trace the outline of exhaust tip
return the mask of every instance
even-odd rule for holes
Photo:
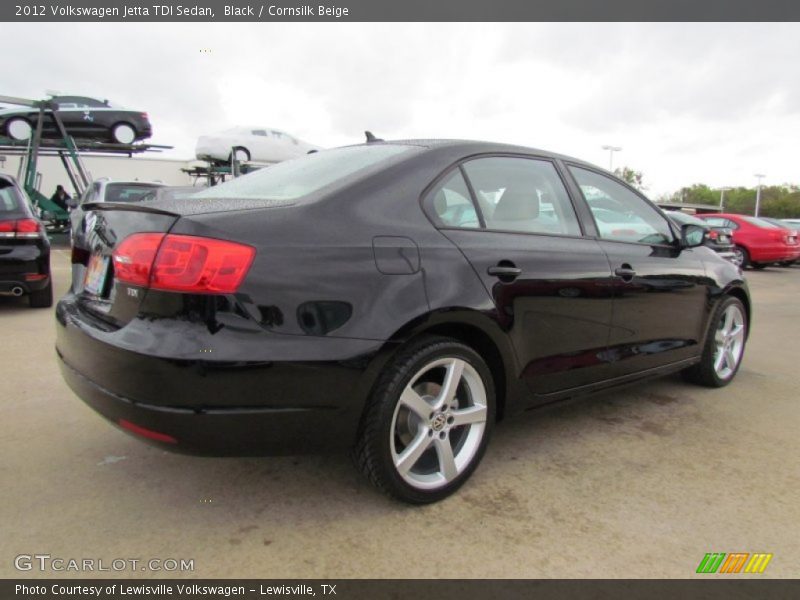
[[[12,288],[11,292],[13,296],[17,297],[22,296],[24,292],[23,288],[19,286],[16,286]]]

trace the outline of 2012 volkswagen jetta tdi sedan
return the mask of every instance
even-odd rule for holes
[[[606,172],[577,160],[527,148],[477,142],[410,141],[367,144],[324,151],[273,166],[181,200],[99,205],[88,239],[92,255],[57,308],[57,349],[65,380],[89,405],[124,430],[164,448],[191,453],[225,455],[292,453],[350,447],[363,472],[383,491],[410,503],[440,500],[461,486],[480,462],[496,420],[545,403],[679,370],[698,383],[722,387],[734,378],[743,355],[751,309],[747,288],[739,270],[702,245],[703,228],[675,225],[638,192]]]

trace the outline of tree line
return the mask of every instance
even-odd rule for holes
[[[795,184],[783,184],[781,185],[761,186],[760,216],[776,218],[800,218],[800,186]],[[696,184],[680,189],[670,194],[664,194],[656,198],[656,202],[692,203],[719,206],[722,196],[722,190],[703,184]],[[757,189],[740,186],[724,190],[724,212],[750,215],[754,215]],[[639,189],[644,189],[642,173],[626,166],[615,170],[616,175]]]

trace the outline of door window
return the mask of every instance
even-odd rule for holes
[[[505,231],[580,236],[581,230],[567,192],[553,164],[544,160],[509,157],[492,157],[470,160],[463,165],[488,229]]]
[[[570,170],[575,178],[592,212],[601,238],[616,241],[640,243],[655,245],[671,244],[674,240],[674,236],[666,218],[641,197],[623,185],[604,175],[577,167],[570,166]]]

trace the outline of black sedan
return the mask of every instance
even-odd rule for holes
[[[25,193],[11,176],[0,174],[0,296],[28,296],[30,307],[45,308],[52,306],[53,298],[50,264],[50,246],[43,224],[36,216]]]
[[[713,227],[706,221],[680,211],[669,211],[665,214],[680,227],[690,224],[703,228],[705,232],[703,244],[719,254],[719,256],[736,264],[737,258],[733,241],[732,229],[724,227]]]
[[[372,143],[324,151],[275,165],[184,199],[126,204],[96,204],[89,264],[57,306],[57,349],[64,379],[84,401],[123,430],[163,448],[190,453],[225,455],[291,453],[350,448],[364,474],[382,490],[406,502],[425,503],[444,498],[462,485],[478,465],[496,421],[540,405],[675,371],[698,383],[716,388],[730,383],[739,368],[747,338],[751,308],[747,287],[738,269],[702,246],[704,229],[690,225],[679,228],[634,189],[601,169],[571,158],[527,148],[479,142],[409,141]],[[599,227],[593,216],[592,204],[627,217],[623,228]]]
[[[68,134],[79,139],[129,144],[148,138],[153,134],[147,112],[126,109],[115,105],[106,100],[101,101],[93,98],[78,96],[54,96],[50,101],[53,109],[61,119]],[[0,132],[7,137],[17,140],[26,140],[30,138],[37,122],[39,114],[38,110],[27,107],[0,109]],[[60,138],[54,119],[45,113],[42,134],[44,138]]]

